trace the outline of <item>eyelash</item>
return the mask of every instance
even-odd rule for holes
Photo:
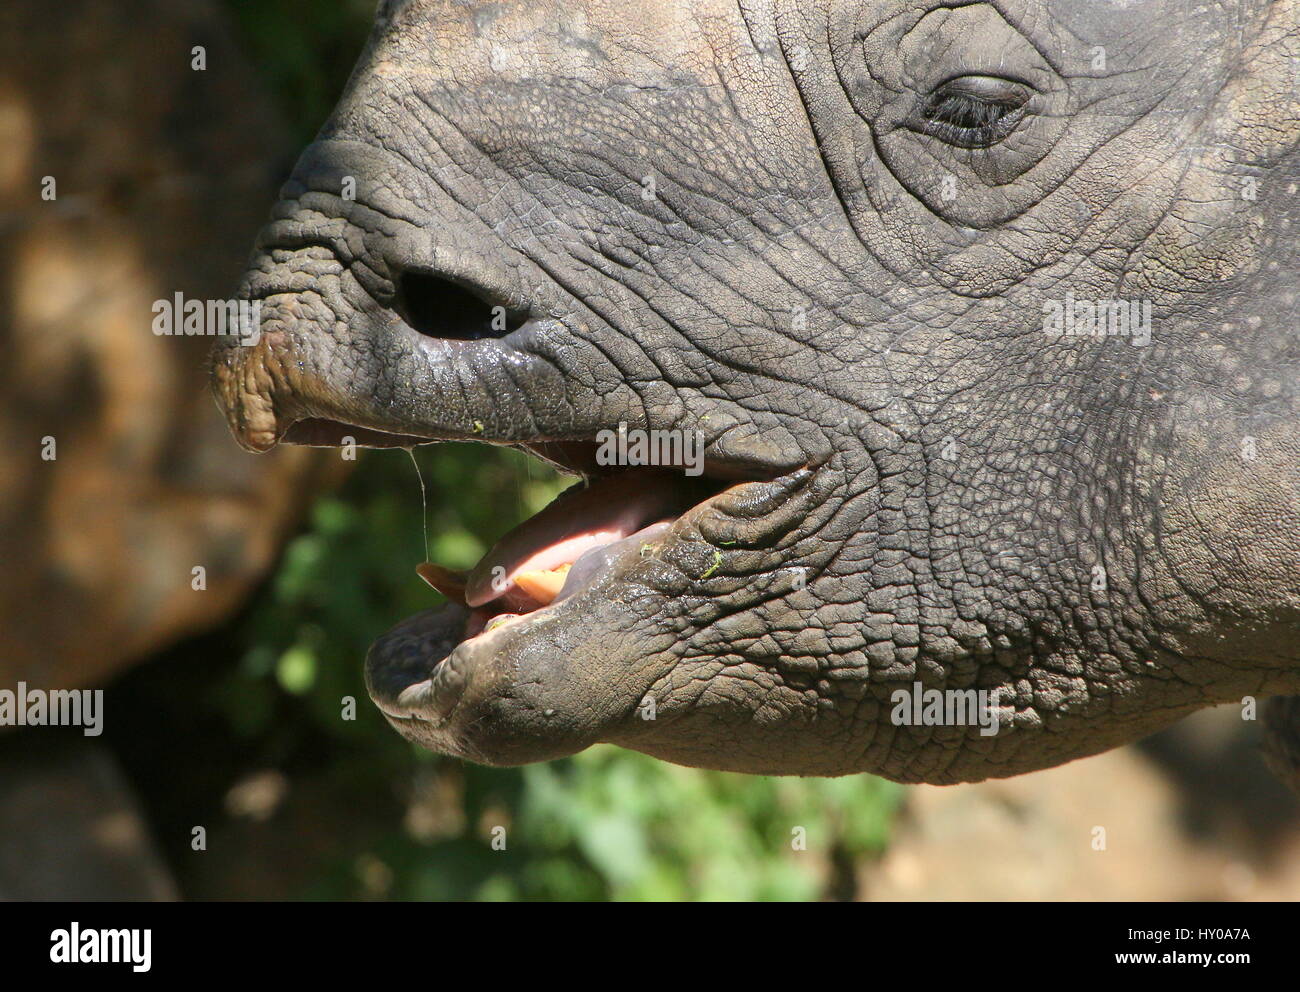
[[[984,100],[966,93],[939,93],[932,96],[922,111],[922,128],[925,132],[947,143],[966,148],[986,148],[998,143],[1009,135],[1025,114],[1023,103]]]

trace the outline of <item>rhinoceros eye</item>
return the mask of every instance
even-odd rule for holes
[[[1027,113],[1025,107],[1033,91],[1023,84],[999,77],[968,75],[949,80],[938,87],[922,101],[919,114],[919,130],[952,145],[965,148],[986,148],[996,144],[1008,136]]]

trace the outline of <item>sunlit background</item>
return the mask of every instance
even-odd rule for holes
[[[1253,752],[1255,733],[1232,712],[1204,714],[1146,744],[1019,780],[951,789],[905,788],[865,775],[832,780],[748,777],[684,769],[604,745],[567,760],[507,771],[427,755],[395,735],[368,701],[360,672],[367,645],[399,619],[440,600],[413,572],[422,559],[469,568],[507,528],[543,507],[566,483],[532,459],[483,446],[453,445],[368,453],[352,464],[334,452],[245,455],[228,436],[204,388],[203,342],[153,338],[148,303],[181,289],[195,296],[228,296],[279,182],[331,108],[366,37],[374,0],[233,0],[176,4],[162,0],[8,0],[0,17],[0,225],[6,290],[0,301],[3,388],[0,685],[107,686],[105,735],[91,739],[68,727],[0,731],[0,898],[493,899],[1244,898],[1300,895],[1300,838],[1295,801],[1269,778]],[[41,437],[58,437],[59,460],[45,463],[33,454]],[[59,200],[44,203],[35,193],[44,175],[60,177]],[[209,588],[191,588],[191,564],[207,563]],[[206,69],[190,69],[192,46],[205,47]]]

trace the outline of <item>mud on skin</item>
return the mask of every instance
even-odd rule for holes
[[[1110,749],[1215,703],[1300,692],[1300,483],[1296,275],[1299,12],[1296,2],[1162,0],[1126,5],[1011,0],[963,5],[737,0],[488,4],[401,0],[381,6],[371,40],[335,112],[300,160],[259,240],[240,293],[263,302],[260,343],[216,352],[213,385],[238,441],[255,452],[279,443],[401,445],[459,438],[520,447],[590,481],[506,537],[471,575],[425,570],[452,602],[404,621],[377,642],[365,663],[371,695],[399,732],[439,752],[502,765],[554,758],[605,740],[687,765],[762,773],[877,773],[902,781],[947,783],[1018,774]],[[616,426],[703,432],[704,475],[595,466],[593,439]],[[889,697],[918,681],[928,688],[998,690],[1004,725],[991,737],[975,726],[895,726]],[[1046,316],[1120,300],[1150,310],[1148,333],[1062,333]]]

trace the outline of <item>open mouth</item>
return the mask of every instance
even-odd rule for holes
[[[626,467],[612,467],[600,456],[612,433],[602,409],[637,409],[631,396],[590,396],[568,369],[579,363],[563,325],[480,285],[463,291],[427,274],[398,273],[396,293],[371,297],[378,308],[355,325],[382,349],[382,369],[352,360],[331,337],[314,349],[299,345],[301,330],[325,318],[320,311],[353,313],[348,300],[304,298],[281,274],[255,269],[241,291],[266,302],[261,340],[252,348],[214,351],[213,386],[237,439],[248,450],[265,451],[279,443],[314,446],[411,447],[445,440],[474,440],[519,449],[580,480],[539,513],[508,532],[466,573],[424,561],[417,572],[449,601],[405,619],[374,642],[365,661],[366,690],[398,731],[433,748],[489,760],[474,742],[489,739],[492,706],[525,706],[546,686],[591,677],[580,659],[609,649],[636,656],[638,644],[587,643],[593,629],[612,637],[668,637],[664,599],[694,583],[725,580],[716,544],[733,544],[742,532],[749,547],[773,540],[799,516],[791,497],[806,494],[811,471],[801,452],[783,449],[728,416],[714,419],[709,432],[637,431],[656,436],[651,457],[617,457]],[[330,247],[278,243],[278,233],[264,245],[280,268],[338,266]],[[384,382],[419,384],[395,393]]]
[[[645,554],[681,515],[719,492],[725,484],[704,478],[691,479],[674,470],[662,468],[631,468],[576,483],[540,512],[504,535],[470,572],[456,572],[427,561],[417,569],[422,578],[450,600],[467,608],[469,617],[462,637],[468,641],[565,599],[586,586],[607,565],[626,554]]]
[[[597,464],[596,441],[524,442],[513,445],[580,479],[543,509],[502,536],[470,571],[457,571],[434,562],[421,563],[416,572],[450,602],[410,618],[379,639],[372,648],[366,665],[367,685],[376,704],[392,722],[437,721],[453,708],[468,665],[491,651],[494,632],[540,617],[597,582],[615,564],[653,554],[678,519],[732,487],[772,476],[703,457],[689,475],[685,465],[614,467]],[[290,443],[333,447],[349,438],[362,446],[389,447],[431,443],[427,438],[386,433],[322,419],[304,419],[287,428],[281,440]]]

